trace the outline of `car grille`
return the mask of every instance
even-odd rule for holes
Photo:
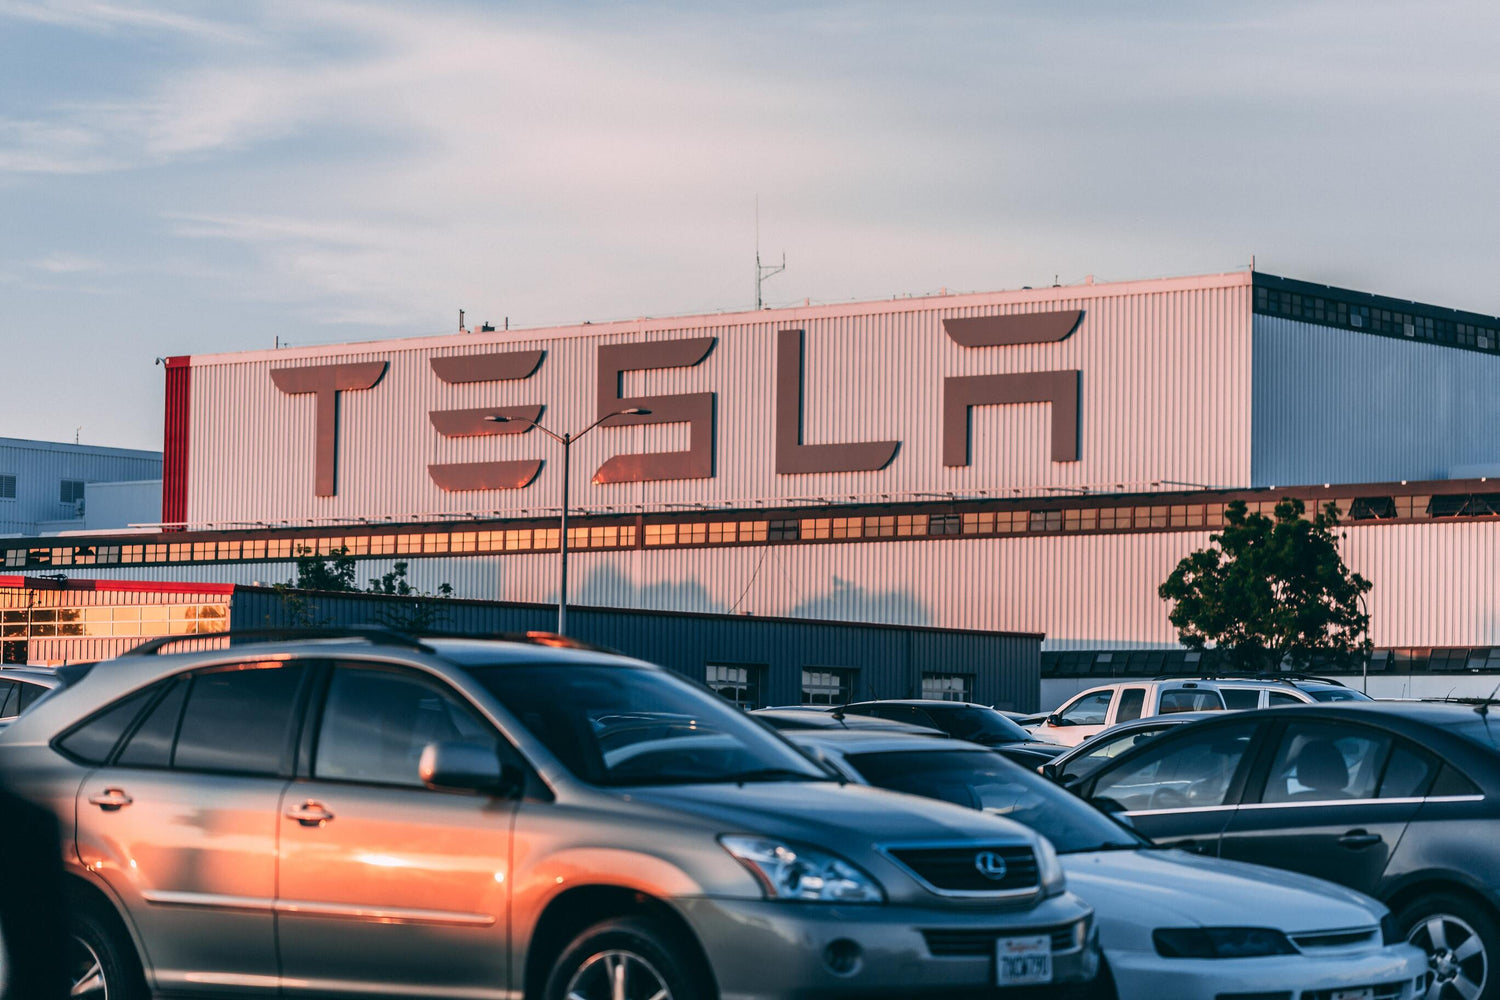
[[[935,957],[993,956],[996,952],[997,940],[1002,937],[1024,937],[1045,934],[1051,937],[1051,949],[1055,954],[1078,950],[1077,923],[1066,926],[1033,930],[1012,928],[1002,929],[926,929],[922,931],[930,954]]]
[[[970,893],[992,893],[1026,891],[1038,886],[1038,867],[1033,851],[1029,846],[994,846],[974,845],[958,848],[908,848],[890,849],[890,855],[928,885],[941,892]],[[1004,874],[998,878],[981,872],[977,859],[986,854],[997,855],[1004,863]]]
[[[1314,951],[1326,949],[1346,949],[1362,945],[1378,945],[1380,941],[1379,929],[1374,927],[1366,928],[1292,935],[1291,940],[1302,951]]]

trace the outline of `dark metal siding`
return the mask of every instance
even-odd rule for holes
[[[858,669],[856,699],[920,696],[922,672],[971,673],[974,700],[1022,711],[1036,711],[1039,697],[1040,636],[733,616],[698,615],[583,608],[569,608],[569,623],[572,636],[665,666],[701,682],[709,662],[764,665],[766,670],[762,700],[770,705],[799,703],[803,667],[842,667]],[[441,603],[443,618],[434,630],[461,632],[552,630],[557,617],[553,606],[453,601]],[[309,594],[313,616],[330,626],[378,623],[389,599],[353,594]],[[281,627],[292,624],[285,601],[270,589],[238,588],[231,607],[231,628]]]

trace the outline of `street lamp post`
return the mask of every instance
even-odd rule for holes
[[[500,423],[525,423],[539,430],[560,444],[562,448],[562,494],[560,524],[560,561],[557,630],[558,635],[565,635],[568,594],[568,533],[570,470],[570,453],[571,445],[610,418],[626,415],[646,415],[650,413],[649,409],[633,407],[603,415],[577,434],[568,433],[558,434],[534,420],[522,417],[514,417],[498,414],[486,416],[485,421]]]

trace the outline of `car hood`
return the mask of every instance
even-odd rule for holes
[[[718,827],[721,832],[759,834],[844,850],[846,845],[860,844],[879,845],[933,842],[1033,843],[1037,835],[1015,822],[943,802],[861,785],[830,782],[750,782],[741,786],[732,784],[690,785],[630,789],[627,794],[633,802],[699,817]]]
[[[1055,758],[1071,749],[1055,742],[1035,740],[1003,743],[994,745],[992,749],[1001,750],[1020,750]]]
[[[1308,876],[1265,867],[1203,857],[1176,850],[1143,849],[1065,854],[1061,858],[1070,889],[1095,906],[1104,947],[1151,949],[1150,932],[1158,927],[1220,926],[1269,926],[1291,934],[1375,926],[1386,911],[1380,903],[1349,889]]]

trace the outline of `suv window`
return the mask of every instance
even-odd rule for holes
[[[1289,724],[1283,734],[1261,800],[1267,803],[1282,803],[1373,798],[1390,743],[1390,738],[1376,730],[1363,727],[1315,722]]]
[[[115,761],[118,766],[165,767],[170,765],[173,748],[190,679],[182,677],[172,684],[167,692],[149,711]]]
[[[101,710],[60,738],[55,745],[71,757],[89,764],[103,764],[126,730],[157,690],[149,688],[134,693]]]
[[[43,695],[47,693],[50,689],[37,685],[23,683],[18,685],[19,689],[19,707],[18,714],[24,712]]]
[[[1261,691],[1255,688],[1221,688],[1221,693],[1224,700],[1226,709],[1239,711],[1244,710],[1253,710],[1259,707]]]
[[[1255,731],[1255,724],[1242,723],[1230,726],[1217,726],[1179,738],[1154,743],[1133,760],[1101,775],[1091,793],[1091,797],[1112,800],[1128,811],[1155,809],[1194,808],[1222,805],[1235,775],[1242,763]]]
[[[415,787],[423,787],[418,770],[421,753],[429,743],[452,742],[482,745],[498,751],[497,735],[455,696],[422,679],[392,670],[373,668],[340,667],[334,672],[325,703],[313,771],[316,778]]]
[[[1145,693],[1145,688],[1125,688],[1120,693],[1120,700],[1116,714],[1116,723],[1132,721],[1140,718],[1144,707]]]
[[[303,664],[265,661],[208,670],[193,676],[172,761],[176,768],[272,776],[282,770],[293,726],[299,685],[304,671]]]
[[[10,719],[19,715],[20,709],[19,702],[21,685],[11,681],[0,681],[0,719]]]
[[[1082,697],[1058,714],[1058,723],[1065,726],[1072,725],[1103,725],[1106,720],[1109,707],[1114,695],[1114,691],[1106,690]]]
[[[1303,700],[1293,695],[1283,691],[1272,691],[1268,693],[1268,707],[1276,707],[1281,706],[1303,704]]]
[[[1216,690],[1194,689],[1171,689],[1160,693],[1157,713],[1163,715],[1181,712],[1216,711],[1224,709],[1223,699]]]

